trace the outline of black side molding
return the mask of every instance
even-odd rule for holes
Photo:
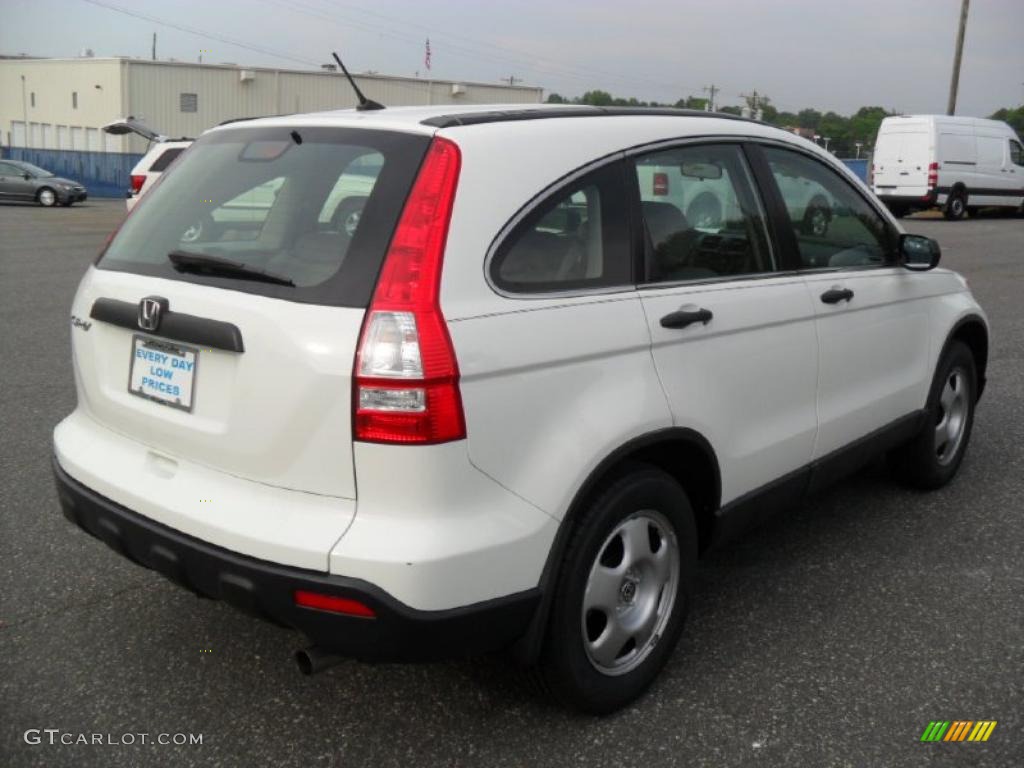
[[[220,349],[240,353],[245,351],[241,333],[237,326],[230,323],[167,310],[162,313],[157,331],[144,331],[160,338],[194,344],[203,347]],[[92,319],[136,331],[142,330],[138,324],[138,305],[129,302],[107,298],[100,298],[95,300],[90,313]]]

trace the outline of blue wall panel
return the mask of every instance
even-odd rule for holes
[[[863,181],[867,183],[868,159],[842,159],[842,162]]]
[[[3,149],[3,157],[32,163],[57,175],[82,183],[91,197],[124,197],[130,186],[130,171],[141,158],[141,154],[55,150],[12,147]]]

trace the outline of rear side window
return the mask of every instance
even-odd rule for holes
[[[184,151],[184,147],[172,148],[166,150],[157,157],[152,164],[149,170],[152,172],[162,172]]]
[[[176,164],[174,173],[165,175],[121,229],[96,266],[198,283],[310,303],[360,307],[367,305],[388,244],[429,142],[430,137],[381,131],[317,127],[239,128],[214,131],[195,142]],[[209,274],[174,266],[168,255],[181,252],[240,263],[250,272],[264,271],[295,285],[277,285],[241,275]]]
[[[534,209],[499,247],[491,264],[491,278],[498,287],[513,292],[535,293],[623,286],[631,283],[631,254],[626,203],[621,166],[614,163],[588,174],[556,192]]]

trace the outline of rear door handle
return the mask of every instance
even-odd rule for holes
[[[694,323],[700,322],[705,325],[713,318],[713,313],[709,310],[705,308],[695,308],[691,309],[688,307],[668,314],[661,318],[660,325],[665,328],[678,329],[684,328]]]
[[[820,296],[822,302],[829,304],[836,304],[842,301],[851,301],[854,295],[853,291],[849,289],[834,286]]]

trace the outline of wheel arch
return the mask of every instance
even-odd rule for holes
[[[559,579],[564,553],[576,524],[586,505],[595,494],[639,463],[649,464],[663,470],[679,482],[689,498],[694,510],[698,534],[698,548],[701,553],[711,544],[716,511],[721,503],[721,479],[718,459],[709,441],[701,434],[691,429],[674,427],[655,431],[632,439],[605,457],[594,469],[576,491],[560,524],[540,578],[541,600],[527,633],[515,644],[512,651],[517,660],[527,666],[535,662],[539,654],[548,622],[555,585]]]
[[[977,314],[969,314],[958,321],[950,331],[937,359],[936,366],[943,357],[952,343],[958,341],[962,342],[970,349],[975,360],[977,376],[977,394],[976,399],[980,399],[985,388],[989,349],[989,339],[987,323]]]

